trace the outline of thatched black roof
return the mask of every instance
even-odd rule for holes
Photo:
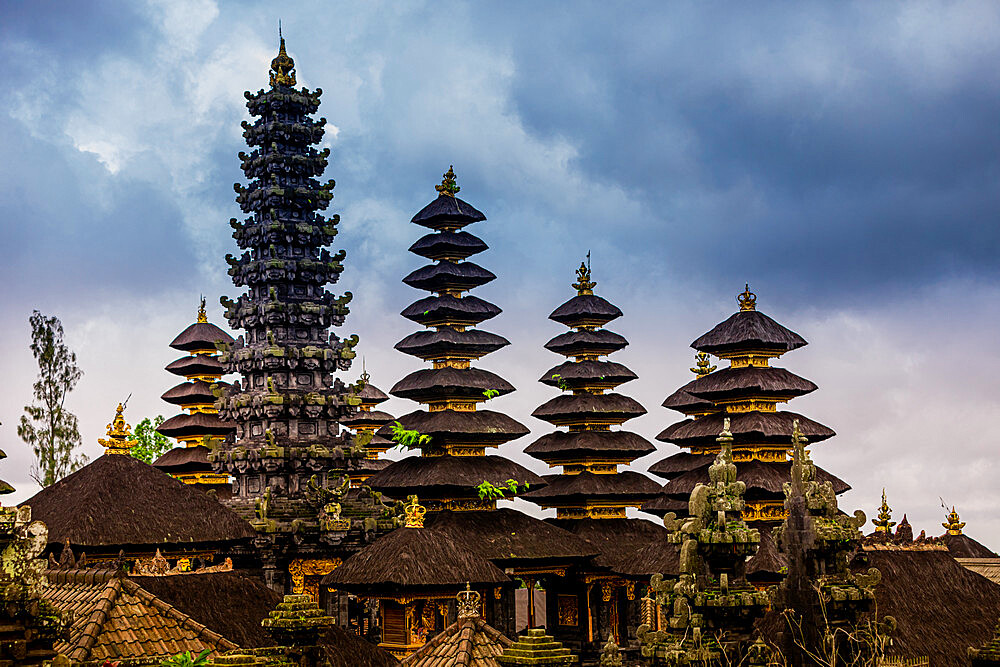
[[[425,326],[434,326],[438,324],[448,324],[466,326],[472,326],[497,316],[502,312],[500,308],[471,294],[460,298],[448,295],[438,295],[420,299],[401,311],[401,315],[406,318]]]
[[[584,325],[593,326],[602,326],[607,323],[622,316],[622,311],[602,297],[591,295],[577,295],[561,305],[550,314],[548,318],[571,327]]]
[[[614,424],[619,424],[646,413],[645,409],[636,401],[630,397],[615,393],[603,394],[564,394],[550,399],[534,410],[531,415],[555,425],[579,423],[588,419],[595,422]]]
[[[691,470],[696,470],[710,465],[714,459],[714,455],[698,454],[683,451],[672,455],[653,464],[648,468],[648,472],[664,479],[669,480]]]
[[[770,367],[748,366],[722,369],[701,377],[685,386],[685,391],[694,396],[713,401],[742,397],[759,397],[787,399],[807,394],[818,389],[815,384],[782,368]]]
[[[700,351],[721,355],[732,352],[746,350],[784,352],[794,350],[808,343],[796,333],[784,327],[768,316],[756,310],[737,312],[705,334],[694,341],[690,346]]]
[[[391,395],[401,398],[407,398],[423,402],[453,398],[465,398],[484,399],[484,391],[492,390],[501,396],[512,392],[516,389],[508,382],[495,373],[479,368],[469,368],[459,369],[451,367],[423,369],[412,372],[396,383],[390,391]]]
[[[366,483],[373,489],[399,499],[415,492],[420,498],[436,499],[448,497],[467,497],[476,495],[476,489],[484,480],[498,485],[509,479],[513,479],[520,483],[528,482],[531,488],[545,486],[545,480],[514,461],[496,455],[457,457],[449,455],[427,457],[411,456],[397,461],[368,479]]]
[[[184,545],[224,542],[251,538],[256,534],[248,523],[202,491],[181,482],[152,466],[126,455],[105,454],[84,467],[41,491],[26,502],[32,509],[33,517],[49,526],[49,544],[72,545],[93,553],[90,547],[142,546],[152,548],[173,544]]]
[[[473,552],[446,534],[426,528],[410,528],[402,527],[385,535],[352,556],[322,580],[323,585],[337,589],[372,595],[381,593],[408,594],[457,591],[468,582],[475,586],[492,586],[510,582],[509,578],[488,560]]]
[[[482,252],[488,249],[487,244],[477,237],[465,231],[451,232],[442,230],[442,232],[426,234],[411,245],[409,251],[432,260],[447,259],[463,259]]]
[[[628,577],[636,577],[646,580],[654,574],[658,573],[670,577],[675,577],[679,575],[679,559],[680,545],[668,543],[665,539],[661,541],[657,540],[636,551],[631,558],[622,559],[619,563],[617,571],[621,574]]]
[[[661,493],[655,498],[644,503],[641,508],[642,511],[661,517],[666,515],[669,512],[673,512],[678,516],[684,515],[688,512],[689,506],[688,500],[680,500]]]
[[[787,559],[780,551],[774,539],[773,532],[769,525],[765,524],[760,529],[760,541],[757,551],[746,563],[746,577],[749,582],[762,584],[775,583],[783,577],[788,565]]]
[[[956,558],[1000,558],[997,553],[965,534],[953,535],[947,533],[940,538],[944,542],[952,556]]]
[[[573,534],[547,522],[508,508],[489,511],[456,512],[450,511],[428,513],[426,525],[436,531],[440,531],[501,567],[517,564],[524,565],[531,563],[569,563],[596,555],[598,551],[589,543]]]
[[[800,431],[812,444],[837,435],[832,429],[799,414],[788,411],[767,412],[763,411],[752,411],[740,413],[718,413],[706,415],[697,419],[680,421],[669,426],[656,436],[657,440],[674,443],[680,446],[713,445],[723,427],[725,418],[731,418],[730,430],[733,434],[737,445],[741,442],[751,440],[756,444],[786,444],[790,442],[794,421],[798,419]]]
[[[201,444],[193,447],[176,447],[161,455],[152,465],[162,471],[172,474],[187,472],[212,471],[212,466],[208,459],[208,454],[212,451],[207,447]]]
[[[705,400],[688,393],[687,389],[693,385],[697,380],[693,380],[671,394],[663,401],[662,406],[686,414],[690,414],[713,411],[718,409],[712,401]]]
[[[624,471],[613,474],[595,474],[587,471],[571,475],[544,475],[547,486],[531,490],[519,497],[541,505],[556,506],[567,504],[577,504],[589,501],[611,500],[623,502],[652,500],[660,493],[662,487],[653,480],[635,471]]]
[[[170,389],[161,396],[164,401],[177,405],[188,405],[198,403],[214,403],[216,399],[212,389],[212,384],[217,384],[221,387],[227,387],[229,384],[219,381],[212,383],[202,380],[194,380],[181,383]]]
[[[396,419],[390,414],[386,412],[378,410],[369,410],[367,411],[359,411],[349,416],[340,419],[340,423],[351,428],[362,426],[379,427]]]
[[[170,347],[181,351],[202,350],[214,350],[217,342],[231,344],[234,340],[232,336],[217,326],[207,322],[199,322],[190,325],[185,329],[170,343]]]
[[[554,432],[543,436],[524,449],[524,453],[547,463],[582,457],[601,456],[616,460],[625,460],[630,461],[655,451],[655,446],[640,435],[626,431],[589,431]]]
[[[547,342],[544,347],[553,352],[566,356],[593,355],[606,355],[622,349],[628,345],[628,341],[621,335],[604,329],[586,330],[572,331],[557,335]]]
[[[753,461],[737,463],[737,479],[746,483],[746,500],[775,499],[784,499],[783,484],[790,480],[791,462],[782,463]],[[705,466],[681,474],[668,481],[663,487],[663,493],[678,499],[687,499],[698,483],[708,483],[709,479],[708,467],[715,457],[706,455],[707,462]],[[816,479],[820,482],[831,481],[835,493],[840,494],[851,488],[847,483],[821,468],[816,467]]]
[[[449,326],[444,326],[437,330],[431,331],[421,331],[408,335],[394,346],[398,351],[426,360],[455,355],[470,358],[479,358],[510,344],[506,338],[493,333],[477,329],[467,329],[461,332]]]
[[[235,423],[221,420],[216,413],[195,412],[190,414],[183,413],[172,417],[161,423],[156,429],[160,433],[166,436],[176,438],[204,435],[223,436],[227,435],[235,430]]]
[[[496,275],[471,261],[454,262],[442,260],[437,263],[425,266],[415,270],[402,279],[404,283],[415,288],[435,292],[446,290],[468,290],[486,284],[496,279]]]
[[[678,552],[676,548],[671,549],[666,540],[666,529],[661,525],[642,519],[550,519],[549,522],[585,540],[600,552],[592,562],[599,567],[609,569],[619,574],[643,578],[648,582],[649,576],[658,572],[663,560],[675,559],[672,569],[677,570],[676,560]],[[653,545],[664,553],[647,553],[641,561],[637,559],[638,553]]]
[[[361,390],[357,395],[361,398],[364,405],[376,405],[389,399],[389,396],[387,395],[377,387],[369,382],[365,382]]]
[[[225,375],[226,371],[221,362],[214,356],[199,354],[197,355],[183,357],[167,365],[164,369],[174,374],[186,377],[195,375],[216,376],[220,376]]]
[[[446,195],[440,195],[418,212],[411,221],[417,224],[436,230],[455,230],[472,223],[486,219],[485,215],[460,198]]]
[[[572,389],[585,386],[589,387],[612,388],[638,378],[635,373],[623,365],[615,362],[591,360],[579,361],[567,361],[549,370],[538,380],[547,385],[557,387],[562,385]]]
[[[254,648],[274,645],[274,638],[261,627],[261,622],[282,600],[282,596],[258,581],[241,576],[233,572],[199,573],[164,576],[130,576],[129,578],[144,589],[216,632],[244,648]]]
[[[517,421],[501,413],[489,410],[461,411],[448,409],[432,412],[416,411],[397,418],[404,428],[415,430],[432,438],[431,446],[447,444],[453,442],[474,442],[483,446],[495,446],[526,435],[530,431]],[[383,437],[391,438],[391,429],[387,426],[376,432]]]

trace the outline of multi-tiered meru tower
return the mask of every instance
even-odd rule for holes
[[[170,347],[189,354],[168,365],[165,370],[184,377],[185,381],[168,390],[161,397],[164,401],[178,406],[187,411],[169,418],[156,428],[159,433],[176,439],[181,446],[164,453],[152,465],[180,480],[204,490],[213,490],[221,500],[230,494],[230,476],[214,471],[209,455],[222,441],[234,431],[234,424],[219,419],[215,393],[229,386],[220,380],[225,370],[218,358],[217,344],[230,344],[234,341],[229,334],[208,321],[203,298],[195,322],[187,327],[170,343]]]
[[[642,590],[655,570],[643,571],[636,554],[654,543],[663,544],[666,530],[647,520],[626,518],[627,507],[637,508],[660,493],[660,485],[639,472],[618,469],[656,450],[645,438],[620,428],[622,424],[647,412],[637,401],[614,390],[638,376],[624,365],[603,358],[627,346],[625,338],[603,327],[623,315],[620,309],[595,293],[589,266],[583,263],[577,271],[576,295],[555,309],[549,318],[572,329],[549,340],[545,348],[570,359],[546,371],[539,381],[563,391],[534,411],[533,416],[567,430],[547,434],[528,446],[524,452],[554,467],[562,466],[561,474],[544,476],[549,486],[525,494],[525,499],[557,511],[553,523],[589,541],[601,555],[569,576],[545,580],[548,610],[549,628],[556,637],[586,655],[596,653],[610,634],[618,645],[629,644],[629,628],[637,627]]]
[[[333,255],[325,248],[336,235],[339,216],[322,217],[332,198],[333,181],[319,182],[330,152],[313,148],[322,138],[326,121],[310,117],[319,107],[321,90],[295,89],[295,66],[282,40],[279,54],[271,63],[270,90],[244,94],[254,123],[243,122],[244,136],[252,152],[239,154],[249,186],[235,185],[239,206],[249,217],[242,222],[232,219],[233,237],[245,252],[238,258],[227,256],[234,285],[248,288],[236,301],[221,299],[232,327],[246,332],[219,357],[229,372],[243,375],[219,401],[220,416],[236,423],[236,436],[215,459],[217,468],[234,476],[230,506],[250,521],[260,535],[256,544],[269,586],[284,591],[315,592],[319,579],[338,565],[343,557],[356,550],[378,523],[369,519],[383,511],[382,505],[347,496],[350,473],[364,463],[366,453],[340,425],[339,420],[354,413],[361,400],[333,373],[349,369],[358,337],[343,341],[329,330],[344,322],[351,293],[336,298],[325,288],[339,279],[345,251]]]
[[[662,405],[691,417],[667,427],[656,439],[690,450],[669,457],[651,466],[648,471],[668,480],[661,497],[646,504],[643,509],[661,515],[670,510],[686,514],[688,497],[695,485],[708,479],[708,469],[719,450],[716,438],[726,418],[731,422],[733,460],[739,464],[739,479],[747,484],[743,519],[763,528],[761,551],[771,548],[767,528],[781,523],[785,516],[783,484],[789,479],[792,425],[797,419],[801,434],[815,444],[836,435],[830,428],[796,413],[778,410],[777,405],[816,390],[815,384],[788,371],[771,365],[771,360],[807,344],[803,338],[756,309],[756,295],[747,289],[738,296],[739,311],[693,342],[692,347],[697,351],[696,378],[669,396]],[[817,479],[821,482],[830,481],[836,494],[851,488],[847,484],[817,467]],[[729,368],[718,370],[710,362],[709,354],[730,362]]]

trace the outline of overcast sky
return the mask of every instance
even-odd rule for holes
[[[27,475],[31,454],[15,433],[35,373],[27,321],[33,307],[61,318],[85,376],[66,404],[79,415],[86,451],[92,458],[117,402],[132,392],[128,421],[174,411],[158,397],[178,380],[162,368],[179,355],[166,344],[193,320],[201,292],[209,297],[211,320],[225,326],[217,298],[239,294],[227,278],[224,254],[237,251],[227,220],[241,214],[234,200],[246,91],[265,87],[280,18],[301,85],[322,89],[335,198],[347,268],[333,292],[353,291],[352,313],[339,334],[357,333],[374,382],[385,389],[421,363],[392,350],[392,344],[417,328],[397,313],[421,294],[398,282],[422,261],[405,250],[423,231],[407,220],[433,197],[442,172],[454,163],[463,197],[489,217],[470,229],[492,247],[476,260],[500,278],[475,292],[506,311],[484,327],[510,338],[512,345],[478,364],[508,378],[519,391],[492,404],[531,427],[532,434],[499,450],[541,472],[545,466],[519,452],[551,427],[529,413],[554,393],[536,379],[561,359],[541,347],[563,328],[545,317],[572,293],[573,270],[590,249],[598,292],[626,312],[612,327],[632,343],[613,358],[635,369],[640,379],[621,388],[650,411],[628,425],[649,438],[681,417],[658,404],[691,376],[691,341],[733,312],[745,281],[759,296],[758,307],[811,342],[776,363],[818,383],[820,390],[788,406],[837,430],[838,436],[813,448],[814,460],[854,486],[840,506],[874,515],[883,485],[899,520],[905,511],[916,531],[941,534],[941,500],[957,506],[971,536],[1000,549],[998,426],[1000,411],[1000,225],[1000,6],[996,3],[590,3],[294,2],[277,14],[274,3],[200,1],[0,2],[0,135],[4,159],[0,161],[0,340],[2,477],[17,487],[16,501],[36,492]],[[636,463],[639,470],[678,449],[661,443],[658,452]],[[397,415],[412,410],[414,404],[395,399],[386,406]]]

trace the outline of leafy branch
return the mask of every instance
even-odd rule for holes
[[[397,447],[406,448],[411,448],[426,445],[431,442],[431,436],[419,433],[417,430],[405,429],[399,421],[396,421],[391,424],[392,440],[397,443]]]
[[[513,479],[508,479],[499,485],[495,485],[487,480],[485,480],[476,487],[480,499],[485,499],[494,500],[498,498],[504,498],[506,493],[514,495],[528,490],[530,486],[528,482],[520,483]]]

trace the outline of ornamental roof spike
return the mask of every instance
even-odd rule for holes
[[[875,527],[876,532],[883,532],[888,533],[892,527],[896,525],[896,522],[891,521],[891,509],[887,504],[885,489],[883,487],[881,504],[877,518],[872,520]]]
[[[578,295],[593,295],[593,289],[597,283],[591,280],[591,270],[589,265],[585,262],[581,262],[580,266],[576,271],[577,282],[571,285],[578,291]],[[588,251],[588,258],[590,253]]]
[[[197,314],[197,323],[207,323],[208,321],[206,310],[206,299],[204,295],[201,295],[200,300],[200,305]]]
[[[405,520],[404,528],[424,528],[424,517],[426,513],[426,508],[419,504],[417,495],[408,495],[407,502],[404,506]]]
[[[941,525],[947,529],[947,534],[952,535],[963,535],[962,530],[966,524],[965,522],[961,522],[960,517],[955,508],[955,506],[953,506],[950,512],[946,516],[946,522]]]
[[[279,29],[279,37],[280,43],[278,55],[271,61],[270,74],[270,84],[272,88],[282,85],[289,86],[296,86],[295,62],[286,52],[285,40],[281,34]]]
[[[454,198],[461,188],[456,184],[456,175],[453,169],[453,165],[450,165],[448,171],[443,176],[442,184],[435,186],[435,190],[441,195],[448,196]]]
[[[717,365],[711,365],[709,352],[697,352],[695,356],[696,366],[689,369],[694,373],[699,377],[703,377],[713,372],[717,369]]]
[[[128,455],[131,448],[137,444],[136,440],[131,440],[132,435],[130,431],[131,427],[125,422],[123,415],[124,405],[120,402],[117,408],[115,417],[111,423],[107,425],[107,434],[109,438],[99,438],[98,443],[105,447],[105,454],[113,454]]]
[[[752,311],[756,310],[756,305],[757,295],[749,290],[749,284],[746,283],[744,292],[736,297],[740,307],[740,311]]]
[[[457,615],[459,619],[472,618],[478,618],[480,615],[480,605],[481,595],[478,591],[471,590],[471,584],[467,582],[465,590],[460,592],[456,595],[457,605]]]

